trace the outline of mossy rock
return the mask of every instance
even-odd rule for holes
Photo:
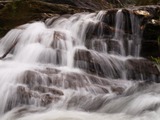
[[[41,0],[44,1],[56,4],[66,4],[78,7],[78,8],[82,8],[94,10],[94,11],[97,10],[107,9],[113,7],[113,4],[109,4],[111,3],[109,1],[103,0]],[[117,1],[119,0],[109,0],[113,3],[113,1]],[[117,5],[116,2],[114,2],[114,6]]]
[[[72,6],[65,4],[53,4],[45,2],[44,2],[37,0],[18,0],[11,2],[7,3],[7,5],[1,9],[0,10],[0,37],[7,33],[6,32],[15,27],[19,25],[24,24],[31,21],[41,20],[45,19],[49,16],[53,16],[59,14],[61,15],[66,14],[72,14],[84,11],[86,11],[87,10],[83,9]]]

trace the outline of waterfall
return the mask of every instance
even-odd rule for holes
[[[0,39],[0,53],[1,57],[0,64],[0,120],[40,120],[82,120],[86,119],[101,120],[128,120],[138,120],[142,119],[147,120],[158,120],[160,111],[160,93],[159,85],[160,75],[158,69],[154,67],[153,63],[141,57],[140,58],[141,38],[142,40],[141,33],[143,32],[140,28],[141,21],[130,9],[126,16],[124,9],[116,11],[114,18],[114,26],[109,23],[106,18],[109,13],[108,11],[101,11],[97,13],[79,13],[69,16],[61,16],[57,18],[50,18],[43,22],[39,21],[22,25],[9,31],[4,37]]]

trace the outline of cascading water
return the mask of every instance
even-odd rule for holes
[[[159,84],[155,83],[151,83],[148,81],[159,81],[159,72],[154,66],[153,71],[146,70],[146,66],[144,63],[152,66],[152,63],[144,59],[138,57],[140,49],[140,29],[137,24],[141,24],[136,15],[130,13],[129,17],[130,21],[131,31],[130,37],[125,37],[125,18],[122,10],[119,10],[115,16],[116,20],[115,24],[116,28],[114,32],[110,25],[104,22],[107,11],[101,11],[98,13],[81,13],[70,16],[71,17],[62,16],[56,19],[48,19],[44,22],[38,22],[30,23],[17,27],[6,34],[0,41],[1,60],[0,63],[0,115],[1,120],[82,120],[86,119],[101,120],[128,120],[159,120],[160,106],[160,93]]]

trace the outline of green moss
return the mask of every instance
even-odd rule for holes
[[[151,56],[151,60],[157,64],[160,65],[160,57],[158,57],[156,58]]]

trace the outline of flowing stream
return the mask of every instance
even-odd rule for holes
[[[0,120],[118,120],[160,120],[160,85],[157,83],[160,79],[159,70],[155,67],[151,69],[146,69],[148,65],[152,66],[152,62],[140,57],[142,33],[143,32],[140,28],[140,18],[131,12],[129,12],[127,17],[123,10],[118,10],[112,18],[113,25],[110,25],[110,17],[107,18],[108,11],[101,11],[98,13],[78,13],[71,16],[70,15],[66,15],[59,17],[50,18],[43,22],[35,22],[22,25],[8,32],[4,37],[0,39],[0,56],[2,56],[0,62]],[[125,31],[127,30],[131,31],[128,33]]]

